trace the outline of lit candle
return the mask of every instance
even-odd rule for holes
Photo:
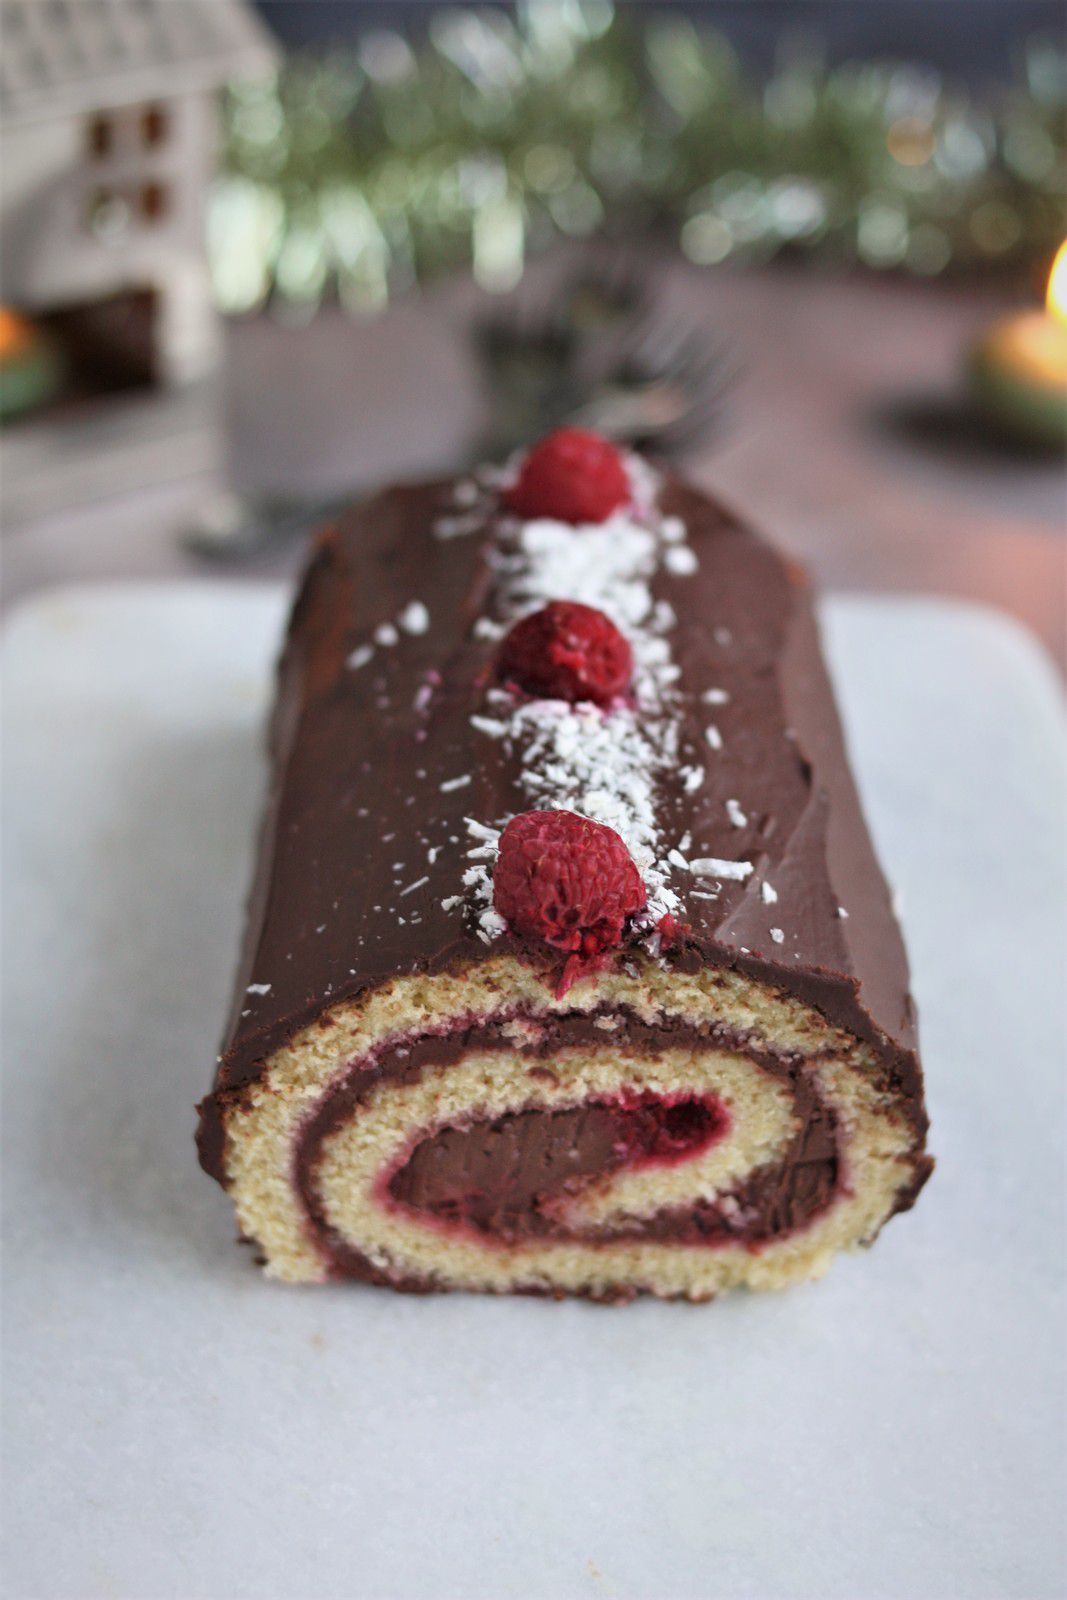
[[[976,345],[971,360],[972,393],[989,417],[1015,436],[1034,443],[1061,444],[1067,439],[1067,240],[1057,252],[1049,278],[1045,309],[1025,311],[995,324]]]

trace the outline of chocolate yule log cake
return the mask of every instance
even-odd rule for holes
[[[590,434],[564,429],[500,471],[387,491],[355,508],[319,538],[290,620],[271,732],[273,771],[232,1018],[199,1131],[201,1162],[232,1194],[242,1234],[258,1246],[269,1274],[293,1282],[349,1277],[402,1289],[522,1291],[622,1300],[641,1292],[703,1300],[733,1286],[775,1287],[820,1274],[836,1251],[871,1242],[890,1215],[910,1207],[929,1173],[922,1084],[903,946],[857,800],[803,577],[713,500]]]

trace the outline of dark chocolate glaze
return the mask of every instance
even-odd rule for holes
[[[659,1240],[712,1246],[742,1240],[751,1250],[808,1225],[826,1208],[844,1182],[834,1111],[819,1096],[808,1065],[799,1055],[774,1052],[727,1028],[701,1029],[676,1021],[668,1027],[650,1026],[625,1009],[541,1020],[538,1036],[516,1044],[513,1011],[486,1023],[407,1040],[373,1058],[356,1061],[304,1125],[294,1163],[294,1178],[313,1234],[336,1274],[364,1277],[375,1268],[330,1226],[317,1192],[317,1171],[326,1140],[352,1118],[382,1079],[407,1086],[427,1072],[449,1069],[472,1052],[501,1050],[521,1055],[532,1078],[550,1075],[563,1050],[618,1040],[630,1055],[655,1056],[667,1047],[716,1048],[746,1055],[756,1069],[789,1083],[797,1129],[779,1160],[754,1171],[737,1189],[710,1202],[669,1210],[609,1232],[567,1230],[553,1213],[550,1201],[626,1163],[624,1153],[612,1148],[618,1125],[609,1108],[591,1105],[548,1113],[535,1111],[433,1132],[415,1146],[387,1184],[391,1199],[413,1212],[471,1225],[502,1244],[533,1238],[584,1243]],[[724,1110],[708,1107],[712,1136],[725,1127]],[[606,1017],[618,1024],[609,1035],[598,1024]],[[461,1209],[452,1202],[461,1193],[466,1203]]]
[[[478,617],[497,614],[490,551],[496,522],[490,510],[480,531],[444,540],[433,535],[435,519],[455,512],[451,482],[393,488],[355,508],[319,538],[291,616],[271,730],[272,775],[232,1012],[212,1092],[201,1105],[200,1154],[205,1168],[223,1182],[223,1107],[260,1075],[271,1053],[330,1006],[402,975],[461,969],[509,952],[555,976],[553,954],[506,934],[488,947],[446,899],[459,891],[470,842],[463,818],[494,820],[525,808],[516,759],[469,723],[483,703],[496,647],[473,632]],[[902,1095],[921,1142],[926,1123],[904,949],[854,789],[804,577],[718,503],[678,480],[667,480],[658,499],[663,513],[682,517],[699,570],[683,577],[661,569],[650,587],[678,616],[670,644],[681,671],[682,761],[704,765],[708,779],[694,795],[668,779],[657,800],[665,838],[693,835],[691,854],[750,859],[757,869],[745,883],[725,883],[715,900],[693,898],[689,875],[679,873],[686,927],[666,958],[683,970],[727,965],[796,997],[873,1047],[884,1084]],[[376,650],[370,663],[353,671],[347,658],[414,599],[430,610],[429,630]],[[728,796],[739,800],[749,821],[737,830],[725,815]],[[724,747],[709,761],[703,730],[713,720]],[[729,702],[710,708],[700,697],[712,686],[727,691]],[[763,878],[778,892],[770,907],[759,896]],[[444,791],[440,785],[460,776],[470,782]],[[916,1190],[930,1169],[920,1160]]]

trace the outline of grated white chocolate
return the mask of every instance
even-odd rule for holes
[[[497,606],[508,624],[554,600],[574,601],[603,611],[627,637],[635,660],[631,702],[607,707],[554,700],[517,700],[501,687],[486,690],[486,710],[471,717],[472,727],[521,755],[520,785],[531,809],[568,809],[613,829],[623,839],[644,881],[648,904],[634,927],[654,949],[661,919],[680,911],[684,892],[673,876],[686,865],[676,842],[664,837],[657,815],[656,793],[663,776],[679,768],[680,721],[676,685],[679,675],[668,637],[677,620],[668,602],[654,601],[649,583],[661,567],[679,576],[697,570],[681,519],[661,517],[655,505],[657,480],[641,462],[630,456],[627,463],[634,489],[633,502],[600,524],[572,525],[550,519],[504,519],[491,561],[498,575]],[[494,817],[491,847],[467,852],[479,865],[462,876],[468,899],[448,897],[445,904],[471,907],[481,937],[490,939],[505,929],[498,919],[488,916],[496,839],[511,816]],[[704,768],[685,767],[681,779],[687,792],[694,792],[705,782]]]

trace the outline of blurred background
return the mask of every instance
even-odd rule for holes
[[[1007,608],[1064,659],[1064,442],[1067,435],[1067,277],[1064,150],[1065,58],[1060,0],[713,0],[686,4],[559,0],[471,7],[356,0],[0,0],[0,488],[4,605],[48,584],[129,576],[275,578],[296,568],[306,530],[343,498],[390,477],[452,471],[573,419],[647,448],[722,494],[812,568],[823,587],[953,595]]]

